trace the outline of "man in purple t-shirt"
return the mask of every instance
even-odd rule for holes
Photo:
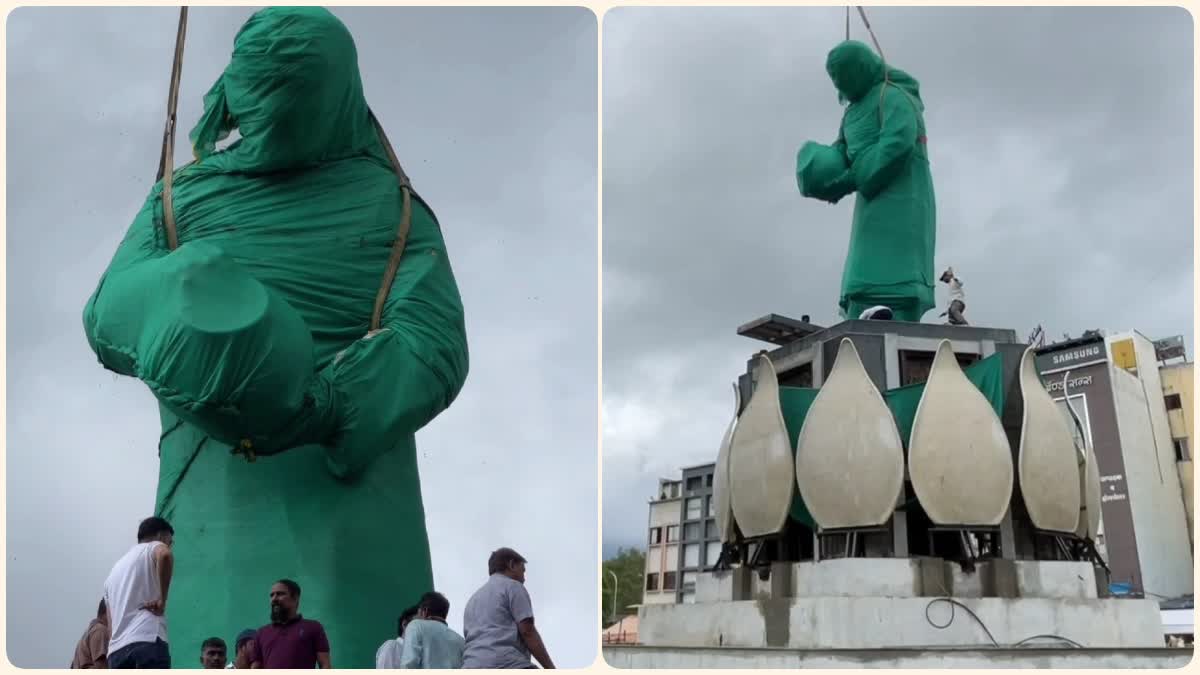
[[[299,613],[301,589],[297,582],[283,578],[272,586],[270,593],[271,623],[260,628],[257,633],[251,668],[280,669],[310,669],[316,667],[323,669],[331,669],[330,648],[327,636],[322,625],[317,621],[303,618]]]

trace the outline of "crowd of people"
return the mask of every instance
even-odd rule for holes
[[[463,616],[463,636],[446,625],[451,603],[443,594],[431,590],[423,594],[417,605],[403,611],[397,620],[397,637],[384,642],[376,652],[376,669],[491,669],[536,668],[531,659],[545,668],[555,668],[534,622],[531,598],[524,585],[526,560],[510,547],[493,551],[488,560],[488,580],[467,601]],[[139,523],[136,545],[117,561],[107,579],[97,612],[77,644],[71,668],[170,668],[172,661],[166,618],[173,565],[174,530],[164,518],[150,517]],[[269,588],[270,622],[260,628],[242,630],[234,641],[232,661],[224,638],[210,637],[199,644],[199,662],[203,669],[289,669],[332,668],[330,643],[321,622],[300,615],[301,586],[292,579],[280,579]]]

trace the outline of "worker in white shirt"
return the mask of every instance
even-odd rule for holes
[[[378,649],[376,655],[376,669],[400,669],[403,650],[405,634],[407,627],[417,616],[419,608],[415,605],[403,611],[398,620],[398,633],[396,638],[385,641]]]
[[[151,516],[140,523],[137,535],[138,543],[115,564],[104,585],[104,598],[111,629],[108,658],[109,669],[136,668],[165,669],[172,667],[167,639],[166,612],[168,592],[173,570],[173,527],[164,519]]]
[[[962,282],[955,275],[952,267],[948,267],[939,280],[948,285],[950,302],[948,310],[939,316],[948,316],[948,324],[953,325],[969,325],[963,315],[966,306]]]

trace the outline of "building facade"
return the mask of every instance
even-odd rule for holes
[[[1038,351],[1038,367],[1049,391],[1067,414],[1066,399],[1079,417],[1083,435],[1094,450],[1101,474],[1102,508],[1102,553],[1110,566],[1112,587],[1130,595],[1173,597],[1193,592],[1193,560],[1179,472],[1176,463],[1176,448],[1168,420],[1167,404],[1153,342],[1135,331],[1107,336],[1097,334],[1044,347]]]
[[[1194,539],[1194,482],[1192,450],[1194,446],[1194,417],[1195,407],[1194,394],[1193,364],[1189,362],[1161,366],[1160,372],[1163,388],[1164,399],[1186,514],[1190,542]]]
[[[676,601],[683,603],[694,602],[697,573],[714,566],[720,554],[721,546],[715,520],[715,506],[713,500],[713,482],[715,462],[682,469],[683,497],[680,507],[680,521],[682,525],[678,564],[681,576]]]
[[[677,602],[679,550],[682,480],[660,479],[658,493],[649,502],[648,530],[645,562],[643,604],[667,604]]]
[[[715,565],[722,548],[715,522],[715,506],[713,500],[713,479],[715,463],[683,468],[680,480],[660,479],[658,493],[649,503],[649,516],[643,604],[689,603],[694,601],[696,574]]]

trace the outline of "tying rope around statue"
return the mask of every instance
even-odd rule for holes
[[[173,194],[174,172],[173,160],[177,125],[177,111],[187,27],[188,6],[181,6],[179,15],[167,103],[167,118],[164,130],[160,161],[156,180],[162,181],[163,228],[168,249],[174,252],[179,246],[178,228],[175,214]],[[389,259],[376,294],[367,335],[371,337],[380,331],[384,309],[409,237],[412,219],[412,193],[411,182],[401,165],[392,145],[376,115],[368,108],[367,113],[396,175],[402,198],[401,216],[391,248]],[[256,455],[252,441],[244,439],[233,448],[233,454],[243,454],[249,462],[255,461]]]

